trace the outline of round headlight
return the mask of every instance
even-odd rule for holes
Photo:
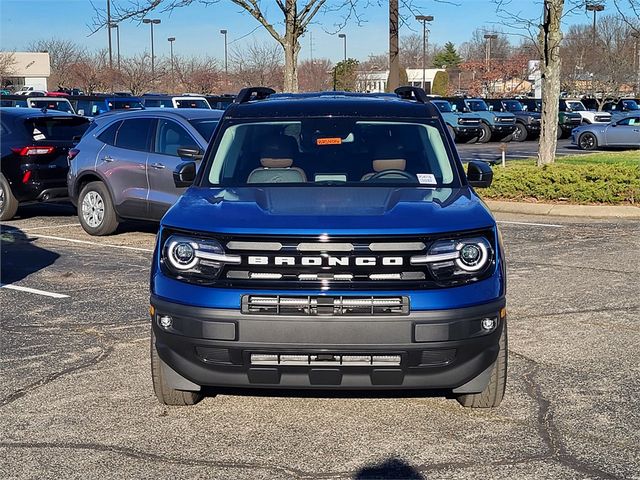
[[[189,241],[170,241],[167,250],[167,257],[172,267],[173,267],[179,270],[187,270],[193,268],[198,262],[194,246]]]
[[[459,251],[459,256],[456,260],[457,267],[469,272],[473,272],[481,270],[486,265],[489,258],[489,253],[485,242],[481,241],[474,243],[462,243],[457,246],[457,250]]]

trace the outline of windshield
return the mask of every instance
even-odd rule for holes
[[[432,101],[433,104],[437,107],[440,112],[447,113],[452,112],[452,108],[450,103],[445,101]]]
[[[203,138],[208,142],[211,140],[214,131],[219,122],[219,119],[200,119],[198,120],[191,120],[189,121]]]
[[[180,99],[175,101],[177,108],[199,108],[210,109],[210,107],[206,100],[202,99]]]
[[[228,126],[218,143],[213,160],[209,162],[205,177],[211,186],[244,186],[250,184],[280,185],[285,184],[308,185],[362,185],[366,186],[420,184],[427,186],[455,186],[458,181],[437,122],[429,120],[424,123],[412,123],[366,120],[350,118],[307,118],[302,120],[242,123]]]
[[[113,110],[126,109],[143,108],[142,103],[136,99],[131,100],[111,100],[108,102],[109,108]]]
[[[32,138],[33,141],[54,140],[67,141],[71,142],[76,137],[81,137],[90,124],[89,120],[83,117],[71,116],[66,117],[40,117],[27,119],[24,124],[27,130],[28,135]]]
[[[45,108],[48,110],[52,110],[61,111],[69,113],[75,113],[72,108],[68,101],[54,100],[29,100],[33,108]]]
[[[522,104],[519,101],[515,100],[508,100],[503,102],[507,111],[514,112],[524,111]]]
[[[487,111],[489,110],[487,104],[482,100],[467,100],[467,104],[469,109],[472,111]]]
[[[640,108],[636,102],[637,101],[631,100],[623,100],[622,102],[625,109],[628,110],[640,110]]]
[[[567,102],[567,104],[572,111],[586,111],[586,109],[582,103],[578,101],[569,101],[571,102]]]

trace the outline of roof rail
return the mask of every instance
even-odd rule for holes
[[[423,89],[419,87],[409,86],[402,86],[395,89],[394,93],[404,100],[414,100],[420,103],[428,103],[429,99]]]
[[[273,89],[266,87],[248,87],[240,90],[233,102],[239,104],[248,102],[252,100],[263,100],[267,98],[271,95],[277,93]]]

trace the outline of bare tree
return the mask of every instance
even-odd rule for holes
[[[87,94],[91,94],[95,92],[103,91],[109,88],[113,81],[112,74],[109,69],[108,60],[108,54],[106,50],[102,50],[94,54],[86,54],[73,63],[69,66],[70,78],[74,85],[80,85]]]
[[[16,64],[14,53],[2,51],[0,54],[0,85],[4,87],[8,77],[13,76],[14,72],[15,62]]]
[[[320,91],[332,89],[332,80],[331,76],[332,64],[330,60],[326,59],[315,59],[301,62],[298,69],[299,79],[299,89],[302,91]]]
[[[231,52],[231,60],[234,67],[232,76],[236,84],[243,87],[252,86],[266,86],[281,90],[283,89],[282,68],[283,70],[282,52],[277,44],[259,43],[256,41],[248,45],[235,47]]]
[[[508,35],[501,31],[490,31],[485,28],[475,29],[470,40],[460,45],[459,52],[465,61],[485,61],[489,47],[488,40],[484,38],[484,35],[490,33],[497,33],[497,38],[492,38],[490,48],[491,58],[496,59],[501,59],[508,58],[512,52],[512,46]]]
[[[175,79],[176,83],[180,85],[184,91],[195,93],[205,94],[217,92],[221,89],[223,83],[221,70],[216,60],[208,57],[202,58],[191,57],[189,58],[177,57],[174,59]],[[171,87],[175,90],[175,85]]]
[[[134,56],[121,59],[121,68],[118,74],[118,82],[134,95],[140,95],[153,90],[157,80],[165,74],[166,69],[164,63],[156,61],[152,73],[151,62],[151,55],[146,52]]]
[[[32,42],[27,49],[32,52],[48,52],[50,57],[51,75],[48,82],[52,85],[66,87],[70,87],[69,80],[71,79],[70,66],[80,60],[86,52],[83,48],[72,41],[55,38],[45,39]]]

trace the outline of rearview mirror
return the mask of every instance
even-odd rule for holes
[[[191,186],[195,180],[196,176],[196,166],[195,162],[185,162],[178,165],[173,173],[174,183],[177,188],[183,188]]]
[[[487,163],[480,161],[472,161],[468,163],[467,175],[467,179],[470,185],[476,188],[487,188],[491,185],[493,177],[493,172],[491,167]]]
[[[177,150],[177,154],[182,158],[187,158],[192,159],[197,161],[203,159],[203,151],[196,147],[179,147]]]

